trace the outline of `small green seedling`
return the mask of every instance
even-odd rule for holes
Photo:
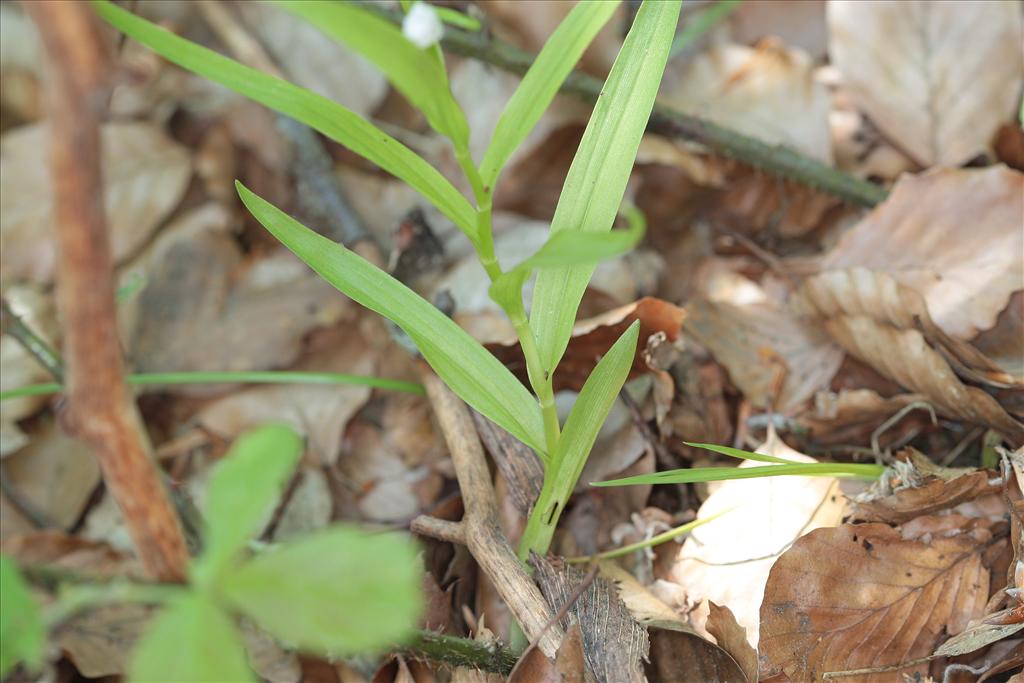
[[[637,323],[631,326],[596,365],[564,425],[559,422],[554,403],[553,375],[569,343],[579,304],[598,261],[633,248],[643,230],[634,218],[631,231],[611,231],[664,70],[680,12],[680,0],[645,1],[640,8],[598,100],[568,174],[552,222],[549,240],[534,256],[505,271],[495,256],[491,214],[494,190],[506,162],[531,131],[594,36],[610,20],[619,2],[578,2],[549,39],[506,106],[482,160],[471,158],[467,118],[450,90],[443,54],[437,44],[419,48],[394,25],[371,9],[354,3],[295,0],[276,3],[377,65],[399,93],[423,113],[431,128],[447,138],[474,197],[471,203],[440,172],[409,148],[341,105],[295,85],[246,66],[172,34],[104,0],[95,1],[98,13],[117,29],[175,63],[310,126],[412,186],[467,236],[491,282],[490,295],[512,321],[524,354],[532,394],[493,355],[427,301],[355,253],[315,233],[238,183],[238,191],[244,205],[270,232],[325,279],[357,302],[392,320],[410,336],[425,359],[459,397],[532,448],[546,469],[542,492],[531,513],[520,546],[520,557],[546,550],[599,431],[632,365],[639,334]],[[522,296],[523,285],[535,272],[537,278],[529,316]],[[415,11],[434,11],[418,4]]]
[[[212,471],[206,496],[204,550],[190,565],[188,586],[127,583],[76,585],[62,591],[57,602],[42,609],[28,591],[26,583],[9,557],[0,557],[0,594],[4,606],[0,614],[0,678],[21,660],[29,669],[37,669],[42,662],[46,627],[55,625],[72,613],[95,604],[126,601],[160,604],[161,608],[135,648],[128,674],[131,681],[179,683],[186,681],[257,681],[248,664],[236,620],[245,617],[286,645],[317,654],[336,656],[370,653],[391,647],[410,637],[422,608],[418,551],[409,539],[397,534],[371,534],[346,526],[336,526],[253,553],[249,548],[251,539],[264,527],[301,455],[302,442],[289,427],[268,424],[242,436]]]

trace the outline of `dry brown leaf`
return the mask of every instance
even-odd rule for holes
[[[3,295],[13,312],[44,340],[54,348],[59,332],[52,298],[33,286],[11,286],[4,289]],[[7,391],[52,379],[48,371],[24,349],[23,345],[5,333],[0,339],[0,390]],[[0,404],[0,434],[0,456],[5,456],[28,444],[28,439],[17,426],[16,422],[37,412],[49,399],[45,396],[30,396],[4,401]]]
[[[1024,622],[1009,624],[990,624],[983,621],[977,621],[971,623],[964,631],[944,642],[933,654],[937,657],[954,657],[973,652],[1000,640],[1007,638],[1024,629]]]
[[[384,98],[388,90],[387,81],[381,72],[355,52],[334,41],[309,22],[277,7],[255,3],[241,3],[235,6],[254,35],[266,48],[288,78],[299,85],[340,103],[362,116],[369,116]]]
[[[21,499],[30,504],[48,520],[61,529],[70,530],[76,523],[101,480],[100,469],[92,450],[80,440],[70,438],[52,422],[45,425],[41,431],[33,434],[28,445],[4,460],[4,474]]]
[[[898,181],[888,199],[844,235],[820,263],[823,270],[861,267],[887,274],[922,295],[933,320],[944,332],[964,340],[992,327],[1014,291],[1024,288],[1024,232],[1021,228],[1024,175],[1001,165],[982,169],[937,169],[918,175],[904,175]]]
[[[89,678],[120,675],[126,671],[135,644],[157,609],[153,606],[128,603],[105,605],[77,614],[61,624],[54,634],[54,641],[68,657],[82,676]]]
[[[826,272],[807,279],[790,302],[798,313],[819,318],[823,326],[837,343],[886,377],[923,396],[942,413],[995,428],[1016,444],[1024,442],[1024,426],[1010,416],[991,395],[978,388],[964,384],[953,370],[975,381],[982,381],[999,386],[1015,386],[1019,382],[967,344],[948,336],[932,322],[922,298],[916,292],[883,273],[854,268],[849,270]]]
[[[163,133],[157,126],[143,122],[105,123],[101,132],[105,208],[114,261],[120,262],[141,247],[181,198],[192,172],[190,153]],[[5,279],[26,279],[45,284],[53,278],[56,261],[56,246],[51,223],[53,208],[49,156],[44,153],[49,143],[46,123],[20,127],[4,134],[0,142],[0,256]]]
[[[971,619],[981,615],[988,597],[989,571],[982,563],[982,552],[992,538],[980,540],[970,533],[949,537],[933,536],[929,541],[907,540],[888,525],[874,523],[816,530],[798,540],[773,566],[761,610],[761,658],[771,672],[782,670],[796,683],[819,681],[825,672],[894,665],[929,655],[948,632],[961,632]],[[891,671],[857,678],[866,683],[890,683],[897,674]],[[900,669],[904,674],[922,670],[919,666]]]
[[[662,86],[660,99],[681,111],[707,119],[770,144],[784,145],[826,163],[832,163],[829,121],[830,100],[826,88],[814,79],[812,59],[801,50],[786,47],[778,39],[764,39],[754,48],[735,45],[714,46],[688,64],[668,67]]]
[[[985,331],[973,339],[971,344],[1010,374],[1017,377],[1024,377],[1024,291],[1017,291],[1011,298],[1008,305],[999,316],[994,327]]]
[[[799,423],[808,429],[811,437],[816,444],[862,443],[887,419],[909,405],[923,400],[922,396],[914,394],[901,394],[884,398],[872,389],[845,389],[838,392],[820,392],[816,394],[813,407],[798,417]]]
[[[726,651],[741,667],[748,683],[756,683],[758,679],[758,658],[756,650],[750,645],[745,629],[739,625],[729,607],[720,606],[709,600],[709,614],[705,627],[710,634],[715,637],[719,647]]]
[[[329,485],[326,477],[320,469],[308,467],[301,471],[298,482],[290,493],[272,534],[272,540],[279,542],[321,529],[329,523],[333,509],[333,502]]]
[[[806,0],[796,3],[786,0],[760,0],[740,4],[725,20],[732,41],[744,44],[752,44],[764,38],[772,36],[779,38],[787,45],[798,47],[806,51],[816,60],[826,56],[828,40],[824,0]]]
[[[975,499],[981,495],[999,490],[999,486],[992,484],[992,473],[984,471],[976,471],[948,481],[937,477],[929,477],[916,485],[906,488],[902,488],[888,495],[855,503],[851,518],[859,521],[880,522],[895,524],[906,522],[919,516],[926,515],[954,507],[963,502]]]
[[[41,43],[36,26],[15,3],[0,4],[0,79],[3,83],[0,93],[3,115],[3,129],[7,129],[12,122],[8,122],[8,115],[13,115],[17,123],[35,120],[43,115],[43,95],[41,86],[43,59]]]
[[[1014,113],[1024,75],[1024,62],[1020,58],[1023,20],[1015,3],[920,0],[888,3],[841,0],[828,3],[831,61],[842,71],[852,95],[884,133],[925,167],[937,164],[956,166],[984,151],[997,128]]]
[[[44,565],[69,571],[84,577],[105,580],[117,577],[140,579],[145,578],[139,561],[103,542],[90,541],[78,536],[71,536],[59,531],[41,531],[5,539],[0,547],[4,553],[16,559],[20,565]]]
[[[845,502],[835,478],[787,476],[724,481],[714,484],[710,495],[698,511],[698,519],[725,512],[723,516],[693,531],[676,553],[667,578],[685,590],[689,602],[694,604],[706,599],[731,608],[739,624],[745,628],[751,645],[756,647],[763,590],[773,564],[795,540],[814,529],[838,525],[843,516]],[[774,435],[756,451],[800,462],[817,462],[812,458],[790,448]],[[690,618],[700,630],[707,615],[694,614]],[[740,467],[764,466],[761,462],[745,461]]]
[[[238,244],[218,226],[220,207],[208,204],[183,217],[172,232],[163,235],[139,266],[147,279],[144,287],[134,298],[137,315],[129,333],[129,355],[136,371],[164,372],[208,370],[254,370],[288,366],[299,354],[303,337],[313,329],[333,324],[352,308],[352,303],[283,248],[264,259],[244,261]],[[210,392],[210,388],[171,387],[165,390],[180,393]]]

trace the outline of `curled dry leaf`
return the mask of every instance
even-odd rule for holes
[[[698,520],[724,512],[721,517],[693,531],[676,553],[667,578],[685,590],[688,602],[697,603],[705,598],[730,608],[739,624],[745,628],[751,645],[756,647],[763,590],[771,568],[781,554],[797,539],[813,529],[838,525],[843,517],[845,502],[835,478],[787,476],[724,481],[717,484],[698,512]],[[817,462],[811,458],[788,447],[774,435],[756,451],[799,462]],[[746,461],[740,467],[764,466],[764,463]],[[699,614],[692,617],[699,629],[704,626]]]
[[[1000,488],[993,483],[993,474],[986,471],[973,471],[949,480],[934,476],[919,478],[914,482],[914,477],[907,477],[914,483],[885,495],[864,500],[859,500],[855,503],[851,518],[856,520],[897,524],[909,521],[917,517],[952,508],[963,502],[973,500],[979,496],[996,491]]]
[[[885,398],[872,389],[843,389],[838,392],[819,392],[815,395],[813,407],[798,417],[799,424],[808,429],[811,437],[818,444],[836,444],[866,442],[869,435],[890,417],[912,403],[923,401],[923,397],[915,394],[900,394]]]
[[[630,375],[631,379],[649,371],[643,357],[647,340],[651,335],[661,332],[665,334],[668,341],[673,342],[678,338],[685,314],[682,309],[666,301],[652,297],[645,297],[633,303],[614,309],[602,315],[577,322],[567,349],[556,371],[554,379],[555,390],[569,389],[579,391],[598,361],[629,326],[635,321],[640,320],[640,340]],[[487,345],[489,349],[518,376],[526,382],[526,369],[521,350],[517,343],[511,340],[507,343]]]
[[[947,633],[963,631],[971,619],[981,615],[989,594],[989,569],[983,564],[982,553],[991,542],[991,533],[961,534],[950,537],[934,535],[925,540],[905,540],[898,531],[884,524],[873,523],[818,529],[798,540],[772,567],[761,609],[761,645],[762,671],[786,673],[795,683],[819,681],[826,672],[889,666],[928,656]],[[857,678],[866,683],[889,683],[897,674],[891,671]],[[920,666],[901,668],[900,673],[924,672]]]
[[[1024,288],[1024,232],[1021,228],[1021,207],[1024,200],[1024,175],[1000,165],[982,169],[936,169],[923,174],[901,176],[887,200],[845,234],[821,262],[822,271],[859,267],[888,274],[900,283],[917,291],[924,298],[934,323],[946,333],[965,340],[993,326],[1014,291]],[[865,3],[873,7],[885,3]]]
[[[105,207],[113,257],[116,262],[122,261],[141,247],[181,198],[192,172],[192,163],[188,151],[165,135],[158,127],[146,122],[119,122],[105,124],[101,131]],[[5,279],[25,279],[45,284],[53,279],[56,262],[56,240],[52,238],[53,196],[48,154],[42,153],[49,144],[48,126],[42,123],[21,127],[5,134],[0,142],[0,257]]]
[[[662,85],[661,99],[667,104],[687,113],[701,117],[771,144],[784,145],[826,163],[832,163],[829,121],[830,99],[826,88],[814,79],[812,59],[801,50],[787,47],[775,38],[761,40],[754,48],[736,45],[714,46],[692,61],[676,69],[670,66]]]
[[[1024,74],[1024,63],[1020,58],[1022,23],[1019,7],[1013,3],[928,0],[889,3],[844,0],[828,3],[831,60],[840,70],[858,104],[893,142],[903,147],[921,165],[959,165],[985,150],[994,133],[1015,111]]]
[[[1013,386],[1019,383],[966,343],[949,337],[932,322],[921,296],[884,273],[855,269],[827,272],[806,279],[792,300],[795,310],[802,314],[817,317],[833,339],[850,353],[873,367],[884,376],[923,396],[942,413],[992,427],[1017,444],[1024,442],[1024,426],[1008,414],[992,396],[979,388],[963,384],[954,369],[973,380],[996,385]]]

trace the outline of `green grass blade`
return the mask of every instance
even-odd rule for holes
[[[148,373],[128,375],[125,380],[132,386],[161,386],[223,383],[228,384],[240,383],[279,384],[345,385],[355,385],[421,395],[425,393],[422,385],[411,382],[376,377],[324,372],[299,371],[199,371],[193,372]],[[56,383],[42,383],[0,392],[0,401],[27,396],[57,394],[63,392],[64,387]]]
[[[498,122],[490,144],[480,165],[481,178],[485,186],[492,190],[503,167],[514,151],[524,140],[550,104],[561,85],[594,37],[607,22],[618,6],[619,2],[596,1],[577,3],[547,41],[507,104]]]
[[[592,482],[591,485],[599,487],[650,484],[678,484],[780,476],[819,476],[873,480],[878,478],[885,470],[884,466],[872,464],[818,463],[802,463],[800,464],[770,465],[759,467],[744,468],[734,467],[707,467],[675,470],[608,481]]]
[[[751,452],[726,446],[704,443],[684,442],[686,445],[707,450],[731,457],[741,459],[780,464],[800,464],[795,461],[785,459],[780,457]]]
[[[744,0],[720,0],[713,5],[702,10],[686,22],[675,38],[670,53],[670,57],[674,57],[683,51],[701,36],[730,15]]]
[[[97,13],[115,28],[181,67],[209,79],[307,125],[369,160],[410,185],[433,204],[475,242],[476,238],[475,213],[467,200],[431,165],[392,137],[343,106],[307,90],[242,64],[180,37],[105,0],[93,0]]]
[[[558,442],[558,449],[547,466],[542,491],[534,509],[529,516],[520,544],[520,557],[525,558],[531,550],[540,553],[546,553],[559,517],[574,489],[599,432],[632,367],[639,336],[639,321],[634,321],[598,363],[586,381],[568,417]]]
[[[495,357],[450,319],[410,289],[353,252],[305,227],[240,184],[235,183],[242,201],[257,220],[310,267],[335,287],[362,305],[392,320],[411,337],[427,361],[451,389],[470,405],[540,453],[544,453],[544,434],[539,406],[523,385]]]
[[[283,9],[304,19],[330,37],[362,55],[380,69],[399,92],[414,106],[422,111],[433,128],[453,141],[459,147],[468,147],[469,129],[465,116],[452,94],[444,67],[428,50],[421,49],[408,40],[395,25],[357,5],[346,2],[328,3],[321,0],[277,0],[276,4]]]
[[[664,69],[680,9],[679,0],[662,0],[643,4],[616,60],[592,115],[568,174],[551,226],[552,234],[564,231],[607,232],[611,227],[625,191],[637,150],[654,102]],[[543,270],[538,276],[533,298],[531,325],[536,332],[543,372],[553,372],[568,343],[580,301],[593,272],[593,264]]]
[[[568,563],[582,563],[597,560],[612,559],[625,556],[635,551],[653,547],[677,538],[698,528],[736,509],[735,507],[730,507],[705,518],[697,519],[666,531],[644,540],[592,555],[566,558]]]

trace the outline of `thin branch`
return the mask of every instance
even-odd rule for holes
[[[512,651],[498,642],[487,642],[441,634],[422,630],[414,643],[406,648],[406,654],[416,657],[421,657],[459,667],[467,667],[507,675],[514,667],[518,658]]]
[[[65,369],[63,361],[59,354],[18,315],[10,306],[5,298],[0,303],[0,322],[3,332],[15,340],[58,382],[62,382],[64,377]]]
[[[872,207],[882,202],[888,194],[886,188],[852,176],[783,146],[772,145],[701,118],[682,113],[655,103],[647,128],[649,132],[669,137],[690,140],[703,144],[712,151],[831,194],[857,206]],[[451,52],[476,59],[521,76],[527,72],[536,56],[493,38],[485,32],[469,32],[446,25],[442,45]],[[561,92],[593,104],[602,92],[603,84],[601,80],[574,70],[562,85]],[[400,13],[370,2],[363,2],[363,6],[396,23],[400,23]]]
[[[465,512],[462,522],[457,526],[450,523],[439,525],[437,520],[424,515],[412,521],[412,531],[425,535],[439,536],[444,540],[463,540],[481,569],[491,581],[530,640],[539,639],[539,647],[548,657],[554,657],[563,635],[560,629],[545,630],[551,618],[551,611],[544,598],[500,529],[496,499],[482,447],[469,408],[420,360],[422,381],[449,449],[462,495]]]
[[[181,581],[185,576],[188,554],[181,526],[164,488],[132,396],[124,380],[124,366],[117,329],[113,269],[103,201],[103,187],[100,164],[100,121],[110,91],[105,78],[111,71],[106,47],[90,4],[70,1],[24,3],[42,38],[49,72],[47,87],[51,164],[54,193],[54,215],[59,261],[57,299],[63,322],[67,369],[67,407],[60,420],[67,431],[90,445],[99,461],[106,486],[122,512],[130,536],[148,574],[160,580]]]

